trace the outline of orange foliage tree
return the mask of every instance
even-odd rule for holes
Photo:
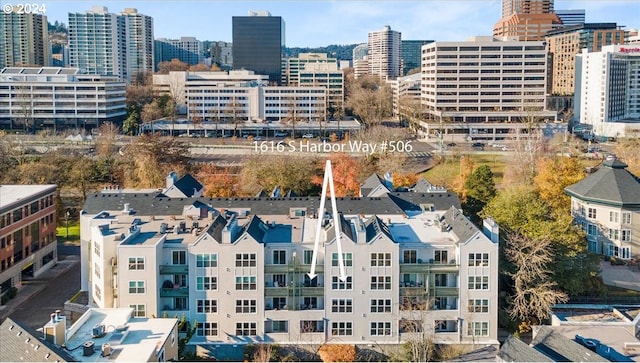
[[[342,344],[325,344],[320,347],[318,352],[323,362],[354,362],[356,358],[356,350],[354,345]]]
[[[202,183],[204,187],[204,195],[208,197],[231,197],[236,195],[236,191],[235,187],[238,182],[238,178],[236,174],[231,173],[231,169],[227,168],[217,167],[215,164],[209,163],[202,166],[196,175],[196,179]]]
[[[470,156],[465,155],[460,158],[460,172],[455,178],[452,183],[452,188],[460,197],[464,201],[466,197],[467,193],[465,186],[466,181],[473,172],[475,168],[475,164]]]
[[[564,214],[569,212],[570,204],[570,197],[564,192],[564,188],[581,180],[585,177],[585,171],[579,160],[575,158],[559,157],[547,157],[539,160],[537,167],[537,173],[534,179],[534,185],[541,198],[547,202],[558,212]]]
[[[342,153],[334,153],[328,158],[331,160],[333,177],[336,196],[340,197],[351,196],[359,196],[360,190],[360,185],[359,178],[361,166],[357,158]],[[322,166],[323,174],[314,176],[311,183],[318,185],[322,185],[324,176],[324,162],[322,162]]]
[[[418,177],[419,176],[413,173],[403,173],[395,172],[397,173],[393,173],[393,186],[394,188],[405,187],[410,187],[416,184]]]

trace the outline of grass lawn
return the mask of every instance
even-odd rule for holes
[[[62,226],[58,225],[57,230],[57,240],[60,242],[80,242],[80,223],[75,223],[73,224],[69,224],[68,233],[67,237],[67,227],[63,224]]]
[[[445,160],[432,168],[425,173],[424,176],[428,181],[435,185],[444,185],[450,188],[450,184],[460,172],[460,158],[462,154],[458,155],[448,155]],[[466,154],[471,157],[476,167],[483,165],[488,165],[491,169],[494,175],[494,181],[497,187],[499,188],[503,180],[504,172],[506,168],[505,155],[495,154]]]

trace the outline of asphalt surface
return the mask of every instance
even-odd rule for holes
[[[23,285],[32,285],[42,290],[31,296],[14,310],[10,317],[34,329],[42,328],[45,323],[49,320],[51,314],[57,309],[63,310],[65,302],[80,290],[80,265],[79,260],[78,260],[67,270],[56,276],[49,275],[43,278],[32,279],[22,281]],[[79,247],[75,246],[65,246],[59,243],[59,259],[68,258],[66,255],[79,255]]]

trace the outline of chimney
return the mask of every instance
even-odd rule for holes
[[[123,212],[125,214],[129,214],[130,210],[130,204],[128,203],[124,203]]]
[[[176,181],[177,183],[177,176],[176,172],[172,172],[174,171],[170,172],[166,178],[166,188],[168,189],[175,184]]]
[[[44,335],[44,339],[50,342],[59,346],[66,344],[66,318],[60,314],[60,310],[56,310],[55,313],[50,314],[51,320],[43,327]]]
[[[357,232],[357,243],[365,243],[367,242],[366,237],[366,228],[364,223],[361,218],[360,219],[359,217],[355,219],[355,225]]]
[[[483,221],[483,232],[487,238],[488,237],[493,243],[498,243],[499,241],[499,226],[493,219],[489,217],[490,218],[485,218]]]

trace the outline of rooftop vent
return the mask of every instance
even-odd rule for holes
[[[91,356],[95,351],[95,343],[92,341],[88,341],[83,344],[83,356]]]

